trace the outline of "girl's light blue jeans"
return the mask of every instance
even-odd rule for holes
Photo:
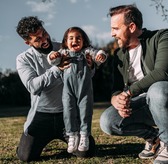
[[[140,137],[146,139],[148,139],[156,137],[159,135],[159,137],[164,143],[168,144],[168,82],[166,81],[161,81],[153,84],[145,95],[139,96],[132,98],[131,102],[132,114],[127,118],[123,118],[119,115],[117,110],[112,106],[111,106],[103,112],[100,118],[100,126],[102,130],[106,133],[110,135],[131,136],[135,136]]]

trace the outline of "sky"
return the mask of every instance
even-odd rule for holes
[[[16,32],[16,27],[19,21],[22,17],[29,16],[38,16],[38,18],[44,21],[44,26],[52,38],[61,43],[64,32],[70,27],[73,26],[78,26],[82,28],[88,35],[93,45],[97,44],[103,46],[113,40],[110,34],[110,17],[106,17],[110,7],[114,7],[119,5],[132,4],[136,4],[136,5],[142,13],[144,22],[142,27],[152,30],[164,28],[168,28],[168,22],[164,21],[160,11],[158,12],[153,4],[152,0],[46,0],[45,4],[42,0],[1,0],[0,5],[0,71],[4,71],[10,69],[15,72],[16,68],[16,57],[22,52],[29,48],[24,42],[24,41]],[[168,1],[163,0],[163,5],[168,6]]]

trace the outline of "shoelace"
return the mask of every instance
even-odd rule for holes
[[[160,133],[150,142],[147,143],[149,144],[145,146],[146,151],[147,150],[151,150],[154,144],[155,146],[157,138],[164,132],[164,131]]]
[[[80,145],[81,146],[87,147],[87,145],[88,139],[86,138],[81,138]]]
[[[69,144],[69,146],[73,146],[75,142],[75,137],[70,137],[69,140],[68,146]]]

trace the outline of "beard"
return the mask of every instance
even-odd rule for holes
[[[131,34],[129,30],[128,30],[124,33],[124,37],[125,39],[123,41],[123,46],[122,44],[123,48],[129,48],[131,44]]]
[[[41,46],[42,47],[37,48],[33,46],[39,53],[47,54],[51,52],[53,50],[53,46],[50,38],[48,38],[47,41],[48,41],[49,47],[45,48],[41,48],[43,47],[43,43]],[[45,43],[44,42],[44,44],[45,44]]]
[[[121,38],[116,39],[119,47],[125,49],[129,48],[130,47],[131,37],[129,35],[125,35],[124,39],[119,39]]]

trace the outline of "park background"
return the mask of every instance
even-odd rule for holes
[[[102,132],[99,126],[99,119],[102,112],[110,105],[110,101],[112,78],[111,70],[113,53],[117,46],[116,42],[114,40],[110,35],[110,19],[107,15],[109,8],[119,5],[128,4],[134,4],[142,11],[144,20],[144,27],[151,30],[163,28],[167,28],[168,23],[167,18],[168,0],[24,0],[17,0],[13,1],[9,0],[1,0],[0,7],[0,18],[1,22],[0,27],[0,128],[1,132],[0,137],[0,164],[18,164],[21,162],[17,159],[15,151],[21,135],[28,110],[30,106],[30,96],[20,80],[16,70],[16,56],[29,47],[23,43],[25,42],[16,34],[16,26],[21,17],[31,15],[37,16],[45,22],[45,27],[50,34],[53,40],[61,41],[64,32],[68,27],[76,25],[84,29],[89,36],[94,47],[103,49],[110,54],[108,59],[96,72],[93,78],[94,96],[94,109],[92,130],[96,143],[96,150],[95,157],[83,160],[71,156],[66,153],[66,145],[59,141],[55,140],[48,145],[42,154],[42,161],[31,163],[38,163],[52,164],[56,163],[71,164],[86,163],[93,164],[116,164],[120,163],[131,164],[147,164],[152,163],[152,160],[140,160],[138,157],[138,153],[144,148],[144,141],[135,137],[126,137],[108,136]]]
[[[109,53],[109,57],[105,64],[103,64],[100,68],[96,70],[95,76],[93,77],[94,97],[94,102],[99,102],[110,101],[111,88],[112,84],[112,73],[111,75],[112,57],[113,53],[117,46],[110,34],[110,17],[106,17],[110,7],[126,4],[134,4],[142,11],[144,22],[142,26],[152,30],[162,28],[166,28],[168,24],[167,17],[167,11],[168,1],[164,0],[35,0],[25,0],[27,1],[19,0],[14,1],[8,0],[1,0],[0,9],[0,21],[1,19],[0,32],[0,105],[13,105],[18,106],[29,105],[29,95],[21,83],[16,70],[16,56],[27,49],[29,47],[24,42],[22,38],[20,38],[16,32],[16,26],[21,17],[32,15],[37,16],[44,21],[44,25],[54,41],[61,41],[65,30],[71,26],[78,26],[84,29],[90,38],[92,45],[96,48],[102,48]]]

